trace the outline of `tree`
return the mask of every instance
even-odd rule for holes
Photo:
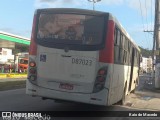
[[[141,51],[141,53],[143,57],[146,57],[149,58],[147,57],[152,56],[152,50],[146,49],[139,46],[139,47]]]
[[[12,51],[14,55],[21,52],[28,52],[29,50],[29,46],[25,45],[16,44],[15,47],[16,48],[12,50]]]

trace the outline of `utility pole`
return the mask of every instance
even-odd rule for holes
[[[156,45],[156,58],[155,73],[155,88],[159,89],[160,87],[160,0],[155,0],[155,17],[154,32],[154,38]]]

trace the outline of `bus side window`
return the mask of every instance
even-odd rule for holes
[[[127,38],[128,37],[125,37],[124,44],[124,64],[128,64],[128,53],[129,55],[128,50],[128,42],[129,42]]]
[[[130,59],[131,51],[130,53],[131,49],[130,42],[128,38],[128,58],[127,61],[129,66],[130,64]]]
[[[123,62],[122,60],[123,64],[125,64],[126,58],[125,43],[126,41],[125,35],[122,35],[122,43],[123,55]]]
[[[132,61],[132,50],[134,50],[132,45],[130,43],[130,47],[129,52],[130,50],[129,59],[129,65],[131,65]]]
[[[124,48],[128,53],[128,41],[129,41],[125,36]]]
[[[119,54],[119,58],[120,64],[124,64],[124,52],[123,48],[120,48]]]
[[[121,35],[120,30],[118,30],[117,33],[117,44],[119,47],[120,43],[120,41],[121,37],[120,39]]]
[[[129,40],[128,43],[128,51],[131,55],[131,44]]]
[[[120,47],[119,49],[120,37],[120,32],[117,27],[116,29],[115,27],[114,40],[114,62],[117,63],[119,62],[119,51]]]
[[[140,67],[140,53],[138,51],[138,55],[137,59],[138,63],[138,67]]]
[[[135,54],[134,59],[135,57],[134,61],[135,59],[135,66],[138,66],[138,61],[137,57],[138,59],[138,54],[136,48],[135,50]]]
[[[119,50],[118,60],[120,64],[123,64],[123,50],[122,46],[123,40],[122,33],[119,31],[120,34],[119,35],[120,40],[118,41],[120,41]]]
[[[117,34],[118,30],[119,29],[115,28],[114,33],[114,45],[117,45],[117,36],[118,32]]]
[[[127,62],[127,51],[124,50],[124,57],[123,61],[124,59],[124,64],[128,63]]]
[[[121,48],[125,48],[124,47],[125,36],[121,33],[120,46]]]

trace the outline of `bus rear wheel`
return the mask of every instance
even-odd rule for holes
[[[126,83],[124,89],[123,93],[122,98],[120,102],[121,105],[125,105],[126,101],[126,91],[127,85]]]
[[[139,78],[137,78],[135,82],[135,87],[131,92],[131,93],[135,93],[136,89],[136,88],[139,84]]]

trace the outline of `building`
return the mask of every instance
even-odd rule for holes
[[[8,62],[9,58],[10,59],[14,60],[14,55],[12,55],[12,49],[2,48],[0,48],[0,64],[6,64],[4,63]]]
[[[140,69],[142,73],[151,73],[153,69],[152,70],[153,63],[151,55],[149,58],[143,57],[142,58],[142,62],[140,64]]]

